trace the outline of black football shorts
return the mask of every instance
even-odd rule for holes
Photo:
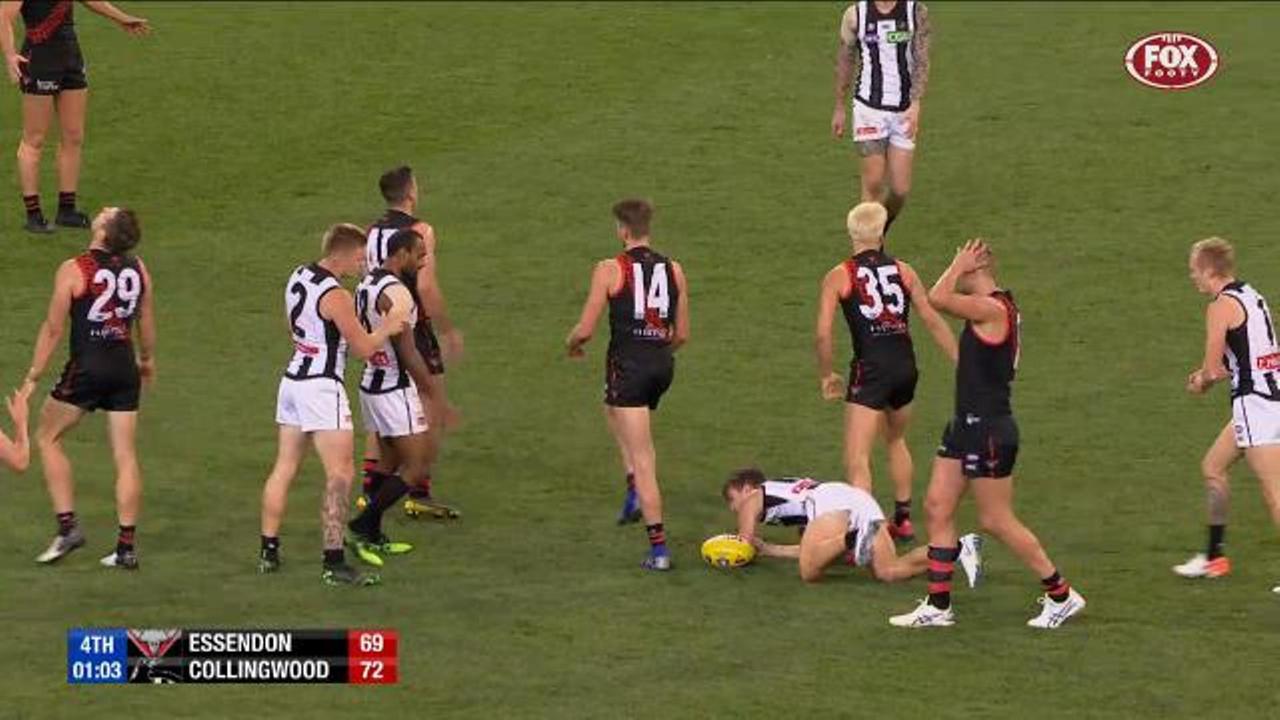
[[[65,90],[80,90],[88,87],[85,65],[78,43],[54,41],[30,46],[25,49],[28,62],[24,66],[24,75],[21,85],[22,93],[32,95],[56,95]]]
[[[609,353],[606,360],[605,404],[614,407],[648,407],[652,410],[656,410],[663,395],[671,385],[674,375],[674,356],[668,351],[653,351],[640,353]]]
[[[68,361],[58,382],[50,393],[53,398],[91,412],[99,409],[110,412],[131,412],[139,410],[140,377],[137,365],[131,350],[127,353],[112,353],[108,356],[96,358],[73,358]]]
[[[907,363],[894,367],[882,364],[854,361],[851,366],[847,390],[845,399],[847,403],[857,404],[876,410],[899,409],[911,403],[914,397],[918,379],[918,371],[914,363]]]
[[[1019,430],[1012,415],[985,417],[969,414],[954,417],[945,428],[937,455],[941,457],[960,460],[963,476],[970,479],[983,477],[1002,478],[1012,475],[1019,448]]]

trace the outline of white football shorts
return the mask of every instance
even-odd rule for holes
[[[909,131],[908,123],[903,112],[886,111],[872,108],[855,99],[853,107],[853,130],[852,137],[855,143],[887,140],[890,145],[908,151],[914,150],[915,142]]]
[[[829,513],[843,511],[849,512],[849,521],[848,530],[856,531],[860,534],[870,531],[872,523],[885,520],[885,515],[873,497],[865,491],[845,483],[835,482],[825,482],[814,489],[806,500],[810,505],[810,521]]]
[[[1280,400],[1274,400],[1255,394],[1248,394],[1233,399],[1232,403],[1234,432],[1238,449],[1280,444]]]
[[[427,431],[428,424],[417,389],[411,381],[409,387],[382,393],[372,394],[360,391],[361,407],[366,431],[377,433],[382,438],[393,438],[419,434]]]
[[[350,406],[343,382],[323,377],[298,380],[285,377],[281,379],[278,392],[276,422],[281,425],[297,427],[304,432],[352,430],[353,426]]]

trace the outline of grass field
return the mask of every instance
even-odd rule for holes
[[[891,631],[885,617],[912,607],[924,585],[884,586],[847,572],[805,588],[790,565],[768,561],[728,575],[701,566],[697,543],[730,525],[717,490],[730,468],[756,462],[768,471],[840,476],[840,406],[819,401],[809,341],[818,280],[846,249],[842,222],[857,183],[853,151],[827,134],[838,4],[686,4],[132,3],[157,31],[137,42],[78,9],[93,88],[82,198],[87,206],[126,203],[141,212],[160,313],[159,382],[145,399],[141,448],[146,485],[139,574],[105,573],[95,563],[113,540],[112,476],[100,418],[91,418],[70,443],[89,548],[52,570],[31,562],[54,529],[39,470],[2,477],[0,718],[131,717],[480,717],[1274,717],[1280,696],[1272,671],[1280,620],[1278,547],[1252,479],[1240,472],[1229,542],[1237,574],[1213,585],[1182,582],[1167,569],[1203,543],[1198,457],[1226,416],[1224,394],[1192,400],[1180,388],[1200,352],[1202,308],[1183,267],[1189,242],[1213,233],[1235,240],[1247,276],[1265,293],[1280,293],[1273,161],[1280,106],[1272,65],[1280,8],[1264,4],[934,3],[934,64],[910,204],[893,232],[892,248],[932,281],[961,239],[981,233],[994,242],[1023,309],[1025,345],[1015,400],[1023,430],[1018,507],[1068,577],[1090,598],[1088,613],[1051,636],[1028,631],[1037,580],[992,543],[987,586],[957,594],[958,627],[928,634]],[[314,256],[323,227],[337,221],[369,222],[380,209],[377,174],[407,161],[427,178],[425,213],[440,235],[442,279],[469,349],[449,382],[467,418],[438,469],[438,490],[467,512],[460,525],[393,523],[421,551],[389,567],[382,589],[348,593],[317,582],[319,464],[297,482],[284,532],[285,572],[271,578],[255,574],[259,488],[274,454],[274,392],[289,346],[281,331],[281,284],[293,266]],[[612,524],[622,480],[599,410],[603,341],[579,364],[562,359],[561,339],[576,316],[593,260],[616,252],[608,205],[628,193],[656,200],[655,243],[684,262],[691,286],[693,335],[656,423],[660,474],[678,571],[662,577],[640,572],[644,532]],[[78,626],[393,626],[402,633],[401,684],[383,689],[231,686],[162,690],[65,686],[65,630]],[[0,379],[21,379],[55,266],[87,241],[69,230],[47,239],[22,234],[17,190],[8,185],[0,226]],[[1192,92],[1157,93],[1127,78],[1122,55],[1133,38],[1171,28],[1208,36],[1223,56],[1219,77]],[[951,401],[951,375],[925,341],[914,433],[919,489]],[[17,93],[0,104],[4,141],[17,143]],[[46,204],[55,190],[48,150]]]

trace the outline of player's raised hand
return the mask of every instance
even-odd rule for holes
[[[953,264],[959,272],[966,273],[985,267],[989,259],[989,251],[983,239],[976,238],[968,241],[958,249]]]
[[[29,58],[16,54],[6,56],[6,69],[11,82],[15,84],[19,84],[25,76],[23,70],[23,65],[27,63]]]
[[[845,384],[843,379],[838,373],[832,373],[824,377],[820,382],[820,391],[823,399],[828,401],[842,399],[845,394]]]
[[[833,137],[838,138],[843,138],[845,133],[847,118],[847,112],[843,104],[837,104],[833,112],[831,124],[831,129]]]

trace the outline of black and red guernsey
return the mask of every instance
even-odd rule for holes
[[[84,277],[85,291],[73,299],[70,310],[71,321],[70,348],[72,360],[83,360],[126,352],[132,365],[132,328],[144,295],[147,290],[139,261],[135,256],[113,254],[94,248],[75,258],[76,265]]]
[[[74,3],[70,0],[23,0],[21,7],[21,14],[25,28],[25,47],[32,45],[40,45],[52,42],[77,42],[74,30],[73,7]]]
[[[850,291],[839,299],[851,337],[855,361],[890,368],[915,367],[914,347],[909,332],[910,301],[899,264],[894,258],[881,250],[866,250],[853,256],[842,264],[849,277]]]
[[[615,258],[622,275],[622,286],[608,298],[611,335],[610,354],[659,350],[669,352],[674,333],[674,323],[680,299],[671,260],[646,246],[638,246],[620,254]]]
[[[989,296],[999,301],[1007,314],[1007,331],[1005,337],[994,343],[976,334],[971,321],[966,321],[959,339],[959,353],[956,376],[956,416],[972,415],[987,418],[1011,415],[1011,385],[1016,373],[1020,350],[1020,315],[1011,293],[1005,290],[996,290]]]

